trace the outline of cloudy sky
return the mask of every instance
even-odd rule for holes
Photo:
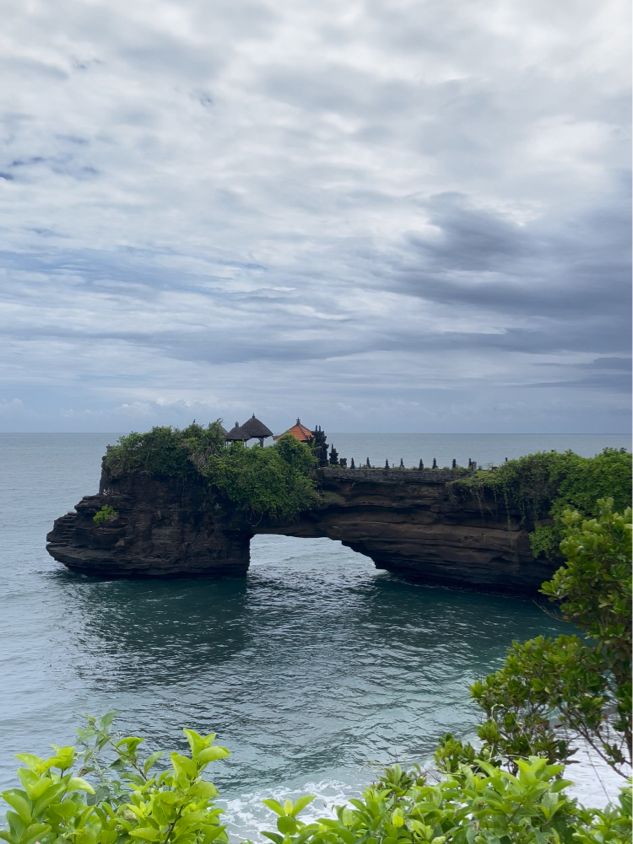
[[[630,370],[629,2],[618,0],[298,0],[282,3],[263,0],[2,0],[0,114],[0,275],[0,430],[121,431],[221,417],[231,424],[255,413],[277,430],[301,418],[334,431],[507,432],[620,432],[628,430]]]

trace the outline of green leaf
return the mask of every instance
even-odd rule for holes
[[[161,759],[164,755],[164,751],[156,751],[149,755],[145,761],[143,765],[143,772],[147,775],[152,768],[153,768],[157,761]]]
[[[267,798],[262,801],[265,806],[266,806],[279,816],[284,816],[284,810],[279,802],[271,798]]]
[[[391,817],[391,821],[393,825],[397,828],[404,826],[405,822],[404,815],[402,809],[398,807],[392,812]]]
[[[150,827],[142,827],[140,828],[134,829],[129,832],[130,837],[152,842],[160,840],[160,830]]]
[[[69,769],[74,763],[76,752],[74,747],[70,746],[64,746],[60,747],[54,746],[55,755],[47,760],[47,766],[58,768],[63,771]]]
[[[213,739],[205,738],[203,737],[193,729],[184,728],[183,732],[189,743],[192,756],[196,756],[200,751],[209,746]]]
[[[43,764],[44,760],[34,754],[26,753],[20,753],[16,754],[16,758],[25,764],[28,769],[35,771]]]
[[[143,743],[143,739],[141,737],[131,736],[126,736],[115,742],[114,745],[117,749],[122,751],[125,755],[134,755],[138,747]]]
[[[95,791],[92,785],[86,780],[84,778],[75,776],[70,779],[68,783],[68,790],[82,791],[94,795]]]
[[[197,754],[198,761],[204,764],[207,764],[214,761],[228,757],[230,754],[228,750],[224,747],[215,745],[217,746],[208,747]]]
[[[192,759],[173,751],[170,755],[170,759],[175,772],[179,776],[183,776],[187,779],[191,780],[197,775],[198,771],[196,764]]]
[[[2,792],[2,797],[8,804],[14,808],[19,816],[25,824],[30,823],[32,816],[32,805],[30,801],[23,793],[16,789],[11,789],[6,791]]]
[[[291,812],[291,814],[295,817],[306,807],[312,802],[314,801],[315,797],[314,795],[304,795],[295,800]]]
[[[278,818],[277,824],[278,830],[284,834],[291,834],[297,831],[298,825],[296,820],[292,817],[288,815],[283,815]]]
[[[20,844],[31,844],[51,831],[51,826],[46,823],[35,823],[28,826],[28,828],[23,833]]]

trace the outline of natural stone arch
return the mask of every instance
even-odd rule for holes
[[[48,553],[71,569],[87,573],[119,577],[153,577],[234,574],[243,575],[249,567],[249,540],[258,533],[271,533],[299,537],[329,537],[372,559],[376,566],[430,582],[509,591],[534,591],[555,569],[550,563],[532,558],[526,530],[521,526],[520,515],[504,506],[484,508],[475,500],[457,500],[450,492],[451,473],[434,470],[375,470],[321,469],[317,476],[324,504],[285,524],[262,521],[253,526],[244,516],[228,510],[202,480],[162,479],[142,472],[112,479],[104,469],[99,495],[83,498],[74,512],[58,519],[48,537]],[[93,515],[107,503],[119,513],[116,519],[104,525],[94,525]]]

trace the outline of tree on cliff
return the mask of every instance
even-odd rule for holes
[[[157,426],[144,433],[132,432],[121,437],[115,445],[108,446],[103,461],[103,467],[114,477],[136,472],[144,472],[163,477],[191,476],[195,474],[199,465],[212,455],[220,454],[225,449],[225,432],[219,419],[205,427],[194,422],[183,430],[167,426]]]
[[[284,435],[270,448],[249,448],[241,443],[234,443],[218,454],[211,455],[200,468],[201,473],[229,504],[255,523],[264,518],[279,520],[293,519],[301,510],[308,509],[317,502],[317,496],[314,477],[315,460],[312,450],[305,444],[298,441],[291,435]]]
[[[631,507],[616,513],[611,499],[603,499],[596,504],[597,516],[588,520],[576,511],[567,510],[559,517],[564,538],[560,547],[567,561],[542,588],[542,592],[558,602],[562,616],[580,627],[584,635],[568,635],[555,638],[540,637],[513,645],[501,670],[472,685],[471,694],[487,716],[477,732],[484,745],[479,750],[446,736],[436,755],[442,767],[453,770],[459,761],[473,761],[477,755],[516,771],[519,758],[534,755],[544,756],[551,762],[569,762],[582,742],[588,745],[620,775],[629,775],[632,757],[631,694]]]

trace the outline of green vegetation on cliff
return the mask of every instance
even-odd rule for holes
[[[248,447],[240,442],[226,444],[224,430],[217,420],[206,428],[194,423],[186,428],[156,427],[144,434],[134,433],[121,437],[116,445],[109,446],[103,461],[104,468],[113,479],[137,472],[145,472],[162,478],[203,479],[234,509],[253,522],[263,518],[288,520],[317,503],[315,484],[315,458],[312,449],[288,435],[280,438],[273,446],[262,448],[258,446]]]
[[[456,494],[473,496],[483,506],[503,504],[507,510],[518,511],[526,528],[532,532],[531,539],[532,549],[536,557],[540,554],[551,559],[560,558],[559,548],[563,535],[561,516],[564,510],[571,507],[586,516],[597,516],[597,500],[608,497],[613,499],[615,510],[621,510],[631,504],[632,465],[630,452],[608,448],[592,458],[582,457],[571,451],[561,453],[553,451],[536,453],[505,463],[494,470],[481,470],[467,478],[455,481],[452,486]]]
[[[198,464],[208,456],[220,453],[225,447],[225,434],[220,422],[216,421],[206,427],[193,423],[185,429],[179,429],[168,426],[155,427],[144,433],[133,432],[120,438],[115,445],[108,446],[103,462],[104,467],[113,478],[137,472],[144,472],[161,477],[175,477],[192,476],[196,474]]]
[[[315,487],[315,458],[310,448],[290,435],[283,436],[271,447],[261,448],[257,446],[250,448],[240,443],[234,443],[215,454],[209,454],[199,462],[199,472],[239,511],[245,514],[253,521],[258,521],[263,517],[287,520],[316,505],[318,498]]]
[[[97,511],[93,517],[93,523],[98,526],[106,525],[117,519],[118,513],[114,508],[109,505],[104,505]]]

